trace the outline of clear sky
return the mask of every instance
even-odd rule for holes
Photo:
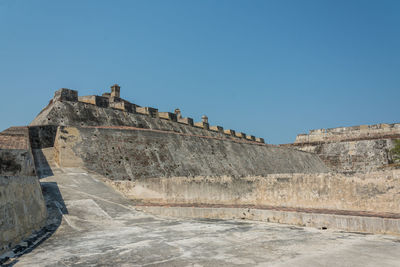
[[[354,1],[290,0],[174,0],[112,1],[88,0],[64,1],[0,0],[0,130],[13,126],[29,124],[59,88],[77,89],[80,95],[99,94],[109,90],[109,86],[117,82],[121,87],[122,97],[134,103],[157,108],[161,111],[171,111],[179,107],[184,115],[199,121],[202,114],[208,115],[210,123],[265,138],[268,143],[292,143],[297,134],[313,129],[367,124],[400,122],[399,112],[400,94],[400,0]]]

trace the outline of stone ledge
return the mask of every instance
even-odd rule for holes
[[[174,206],[162,206],[136,205],[136,209],[148,213],[165,216],[187,218],[227,219],[244,219],[267,222],[278,223],[325,229],[330,229],[354,232],[359,232],[379,234],[392,234],[396,235],[400,234],[400,220],[398,213],[395,218],[374,217],[370,216],[354,215],[344,215],[332,213],[325,213],[307,212],[303,210],[299,211],[291,211],[276,209],[263,209],[248,207],[196,207]]]

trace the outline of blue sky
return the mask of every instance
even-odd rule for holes
[[[82,1],[0,0],[0,78],[1,86],[0,109],[0,131],[13,125],[27,125],[50,100],[55,90],[62,88],[77,89],[81,95],[100,94],[116,83],[120,84],[123,98],[140,105],[156,107],[161,111],[171,111],[179,107],[185,115],[199,121],[202,114],[207,114],[211,125],[219,125],[265,138],[268,143],[292,143],[296,135],[312,129],[367,124],[399,122],[400,78],[400,0],[358,1],[290,0],[204,0]]]

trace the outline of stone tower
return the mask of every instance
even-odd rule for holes
[[[113,84],[115,85],[111,86],[111,97],[115,97],[120,98],[120,86],[117,84]]]

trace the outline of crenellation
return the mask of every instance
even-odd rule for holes
[[[78,91],[62,88],[56,92],[53,101],[68,101],[79,102],[92,105],[103,108],[109,108],[126,112],[140,114],[171,121],[206,130],[252,141],[256,140],[255,136],[248,136],[244,133],[238,133],[235,131],[230,129],[226,130],[221,126],[210,126],[208,117],[205,115],[201,116],[201,121],[194,123],[193,119],[189,117],[183,117],[180,109],[176,108],[173,113],[171,112],[159,112],[158,109],[150,107],[142,107],[132,103],[120,97],[120,86],[116,84],[111,87],[111,91],[103,93],[102,96],[93,95],[83,96],[78,96]],[[310,131],[315,135],[317,131],[319,135],[322,131],[326,132],[327,131],[323,129]],[[49,117],[47,122],[53,122],[53,120]],[[258,138],[258,140],[263,140],[262,138]],[[64,125],[63,121],[59,122]],[[79,124],[83,125],[83,121]]]
[[[90,95],[88,96],[79,96],[78,100],[81,102],[98,106],[99,107],[103,107],[105,108],[110,107],[109,103],[109,99],[106,97],[94,95]]]
[[[151,117],[157,118],[159,117],[158,110],[158,109],[150,107],[141,107],[137,106],[136,108],[136,112],[140,114],[152,116]]]
[[[265,143],[265,140],[262,138],[257,137],[256,139],[255,137],[255,141],[259,143]]]
[[[160,112],[158,113],[160,118],[163,119],[169,120],[172,121],[177,122],[177,115],[175,113],[167,112]]]
[[[177,117],[177,122],[180,123],[185,124],[190,126],[194,126],[194,121],[193,119],[189,117],[181,118]]]
[[[131,113],[135,113],[136,111],[136,105],[130,103],[126,101],[122,101],[120,102],[110,102],[109,105],[112,108],[117,109]]]
[[[255,139],[255,136],[251,135],[246,135],[246,139],[250,141],[255,141],[256,137]]]
[[[347,127],[341,127],[324,129],[320,129],[310,130],[308,134],[301,134],[297,135],[295,143],[316,142],[332,142],[350,140],[356,139],[375,138],[379,138],[385,136],[396,135],[400,135],[400,124],[396,123],[392,124],[388,124],[382,123],[383,124],[367,125],[363,125]]]
[[[227,135],[232,136],[236,136],[235,131],[236,130],[227,129],[223,131],[225,132],[224,133]]]
[[[77,102],[78,100],[78,91],[65,88],[61,88],[55,92],[53,100],[56,101],[66,101]]]
[[[209,130],[209,124],[203,121],[199,122],[195,122],[194,125],[195,127],[202,128],[208,130]]]
[[[235,132],[235,135],[236,137],[245,139],[246,138],[246,134],[242,132]]]
[[[224,131],[223,127],[219,126],[211,126],[208,128],[212,131],[223,133],[224,133]]]

